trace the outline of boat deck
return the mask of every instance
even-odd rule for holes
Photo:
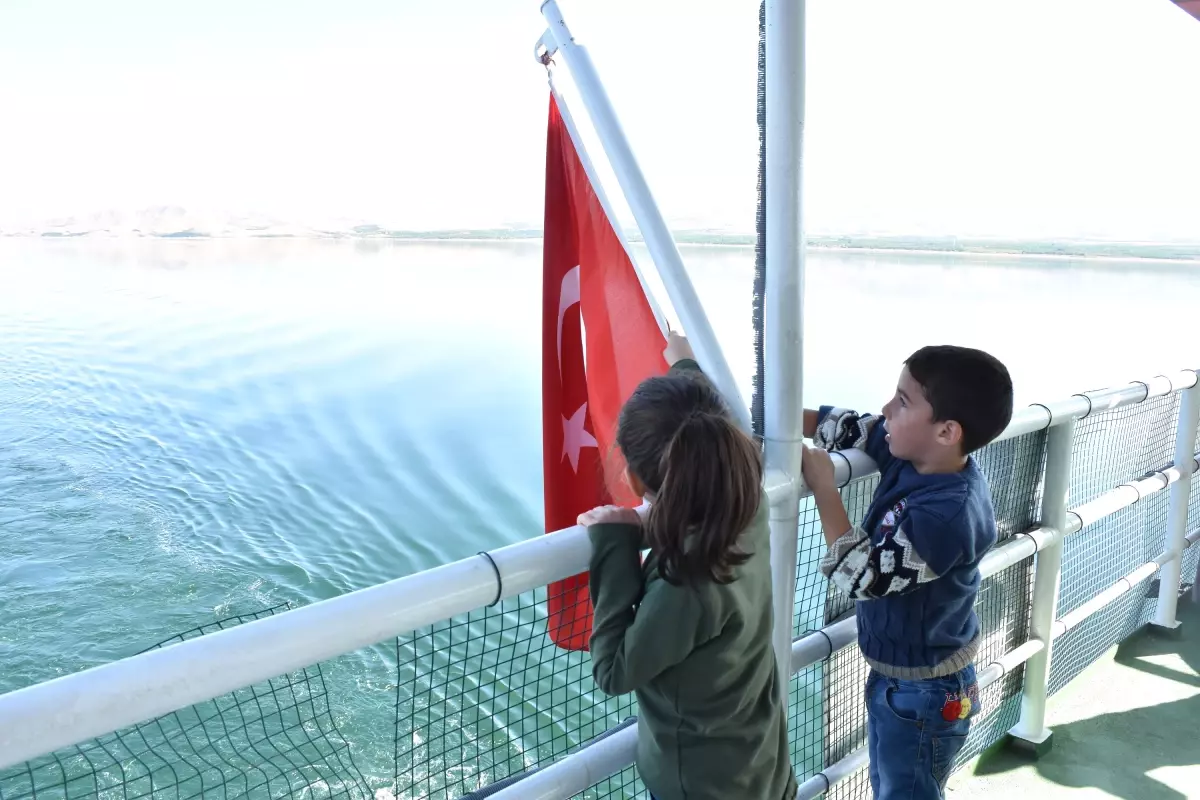
[[[1160,638],[1143,630],[1109,653],[1049,700],[1047,724],[1054,731],[1053,750],[1035,763],[998,746],[982,755],[950,778],[948,800],[982,800],[994,798],[1165,800],[1183,800],[1200,797],[1200,606],[1181,598],[1179,610],[1183,633],[1178,639]]]

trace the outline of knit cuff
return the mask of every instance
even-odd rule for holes
[[[852,582],[861,572],[866,563],[867,553],[869,549],[869,537],[861,528],[852,527],[830,544],[820,563],[820,570],[825,577],[840,586],[844,582]],[[864,551],[864,544],[868,545],[867,552]]]

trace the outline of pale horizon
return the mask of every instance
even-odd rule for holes
[[[531,49],[544,29],[536,0],[459,2],[239,3],[223,0],[184,10],[144,0],[17,2],[0,5],[0,99],[7,120],[0,132],[0,233],[36,232],[56,220],[104,215],[127,221],[152,208],[181,208],[185,217],[225,227],[269,221],[295,229],[370,224],[395,231],[541,228],[547,88]],[[810,233],[1172,242],[1200,240],[1200,151],[1185,133],[1200,128],[1194,76],[1200,74],[1200,25],[1167,0],[1023,0],[998,7],[933,0],[906,3],[809,1],[805,222]],[[666,218],[674,229],[744,234],[753,230],[757,160],[755,101],[758,2],[743,0],[706,8],[673,0],[560,0],[576,39],[589,47]]]

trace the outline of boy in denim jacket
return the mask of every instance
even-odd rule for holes
[[[1008,370],[996,358],[975,349],[939,345],[920,349],[905,362],[895,394],[878,417],[830,407],[806,412],[805,431],[816,446],[805,450],[803,472],[817,506],[828,547],[820,569],[834,585],[857,601],[858,643],[871,670],[866,686],[871,783],[876,800],[942,800],[945,782],[979,705],[974,663],[980,641],[980,625],[974,606],[980,582],[979,562],[997,538],[989,485],[970,454],[994,440],[1012,420],[1013,392]],[[861,526],[851,524],[835,483],[833,464],[826,450],[862,449],[878,463],[881,479]]]

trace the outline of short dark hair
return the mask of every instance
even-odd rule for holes
[[[749,558],[738,548],[739,537],[757,515],[762,495],[763,468],[759,446],[736,425],[720,392],[701,374],[672,372],[644,380],[627,400],[620,413],[616,440],[630,471],[656,495],[645,523],[646,542],[658,557],[658,570],[663,579],[675,585],[711,580],[723,584],[735,579],[734,568]]]
[[[962,447],[964,455],[974,452],[994,440],[1010,423],[1013,411],[1013,388],[1008,369],[995,357],[980,350],[950,345],[922,347],[905,361],[911,376],[922,386],[925,397],[932,407],[933,421],[955,421],[962,427]]]

